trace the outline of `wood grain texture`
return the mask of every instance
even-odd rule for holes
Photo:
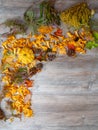
[[[11,124],[9,120],[5,122],[4,121],[0,121],[0,130],[26,130],[24,129],[31,130],[98,130],[98,49],[94,49],[90,51],[89,52],[88,50],[86,55],[80,55],[75,58],[73,58],[65,56],[61,56],[55,59],[54,61],[50,62],[44,62],[44,67],[41,73],[39,73],[32,78],[35,80],[34,88],[33,86],[32,90],[32,107],[34,110],[35,115],[31,118],[23,118],[21,122],[17,117]],[[22,17],[24,12],[31,4],[36,1],[32,0],[0,0],[0,23],[1,23],[8,18],[18,17]],[[55,7],[59,9],[57,10],[62,10],[77,2],[80,2],[80,0],[72,0],[68,1],[64,0],[56,0],[56,4]],[[91,8],[93,8],[97,9],[98,4],[98,0],[87,0],[87,1]],[[0,34],[5,31],[6,32],[6,28],[2,26],[0,26]],[[42,1],[41,0],[37,1],[36,2],[36,3],[38,3]]]

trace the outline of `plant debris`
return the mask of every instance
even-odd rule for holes
[[[60,16],[61,20],[62,21],[66,24],[67,24],[76,28],[79,28],[84,25],[87,26],[89,26],[89,22],[90,18],[95,14],[93,13],[92,12],[89,8],[87,4],[88,3],[82,2],[84,3],[80,3],[72,7],[71,7],[68,9],[62,12],[61,12]],[[94,10],[93,11],[94,13]]]
[[[94,40],[91,40],[87,42],[86,47],[86,48],[90,49],[97,48],[98,46],[98,32],[94,31],[96,32],[93,32],[93,34]]]
[[[91,11],[88,7],[86,3],[81,3],[62,12],[61,11],[60,18],[59,18],[59,14],[57,10],[55,9],[53,5],[51,5],[49,1],[43,1],[40,5],[40,15],[38,16],[33,7],[32,7],[28,9],[27,10],[24,15],[24,22],[19,19],[6,20],[5,25],[10,27],[10,32],[9,32],[3,35],[7,36],[7,38],[2,44],[3,51],[2,54],[1,64],[0,68],[2,73],[2,82],[4,82],[3,91],[4,98],[7,98],[7,104],[8,102],[12,111],[12,116],[21,118],[22,114],[27,117],[30,117],[34,115],[34,113],[31,105],[31,99],[32,95],[31,90],[34,85],[34,83],[33,76],[41,71],[43,67],[43,61],[51,61],[55,59],[57,55],[67,55],[71,57],[75,57],[79,54],[85,54],[87,49],[91,49],[97,47],[98,47],[98,32],[96,31],[91,31],[91,29],[89,26],[89,20],[92,15]],[[68,31],[66,35],[63,32],[59,25],[60,23],[60,19],[69,25],[76,27],[74,31]],[[31,34],[24,37],[22,36],[18,38],[16,34],[21,33],[26,33],[27,28],[31,28]],[[1,109],[0,110],[0,119],[3,119],[5,115]]]
[[[53,27],[49,26],[49,27],[44,26],[39,29],[39,34],[32,35],[24,38],[25,37],[16,38],[15,36],[11,36],[7,38],[7,40],[2,43],[3,49],[3,56],[1,62],[2,80],[5,83],[4,88],[5,93],[5,97],[11,100],[11,105],[13,110],[17,111],[16,115],[17,114],[25,113],[23,114],[28,117],[33,115],[33,112],[31,108],[31,93],[29,89],[30,88],[34,85],[34,81],[30,79],[31,77],[42,70],[43,66],[42,62],[47,60],[51,61],[55,59],[56,58],[56,54],[72,56],[76,55],[76,53],[85,53],[85,48],[86,40],[84,39],[85,33],[84,35],[82,31],[80,34],[77,30],[73,33],[69,32],[67,33],[68,37],[63,36],[62,31],[60,28],[54,28],[55,31],[53,31]],[[51,30],[47,31],[48,27]],[[59,33],[59,35],[57,34],[55,33]]]
[[[1,108],[0,109],[0,120],[4,119],[5,117],[5,115]]]
[[[6,20],[3,24],[6,24],[4,25],[10,28],[10,33],[9,31],[8,35],[12,35],[21,34],[25,33],[27,29],[27,26],[24,21],[19,18],[14,18],[16,19],[10,19]]]
[[[29,8],[27,10],[24,14],[24,19],[26,23],[31,29],[31,30],[34,35],[37,31],[37,30],[40,26],[52,24],[52,25],[55,24],[60,25],[60,23],[59,12],[53,7],[55,6],[50,4],[52,3],[49,1],[44,1],[40,3],[39,8],[39,15],[40,13],[39,17],[37,14],[38,14],[32,6]]]

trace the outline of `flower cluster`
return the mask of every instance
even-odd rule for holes
[[[80,33],[77,30],[73,33],[69,32],[67,33],[67,37],[65,36],[60,28],[55,28],[51,26],[41,26],[38,30],[38,34],[33,35],[30,35],[26,37],[16,38],[15,36],[11,36],[7,38],[7,40],[2,43],[3,49],[3,54],[1,62],[1,68],[3,76],[2,77],[2,81],[5,83],[4,88],[5,93],[5,97],[11,100],[11,108],[18,114],[22,114],[23,112],[25,116],[29,117],[33,115],[33,112],[31,108],[31,94],[32,96],[30,89],[33,85],[33,80],[32,82],[31,77],[42,69],[42,61],[53,60],[56,56],[56,54],[63,55],[67,54],[69,56],[76,56],[77,53],[81,53],[83,54],[86,52],[85,47],[88,38],[87,37],[84,30]]]

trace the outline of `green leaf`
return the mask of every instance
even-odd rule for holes
[[[96,32],[93,32],[93,37],[94,35],[95,40],[98,40],[98,32],[94,31]]]
[[[18,72],[23,72],[27,71],[27,68],[19,68]]]
[[[86,48],[90,49],[95,48],[97,48],[98,47],[98,43],[97,43],[94,41],[89,41],[88,43],[87,41]]]

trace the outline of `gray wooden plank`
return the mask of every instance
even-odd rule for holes
[[[43,127],[39,126],[35,126],[31,128],[28,128],[28,130],[98,130],[98,127],[94,126],[90,126],[76,127]],[[15,128],[10,129],[13,130],[23,130],[25,129],[16,128],[18,129]],[[3,130],[7,130],[5,129],[0,129]]]
[[[60,1],[62,0],[56,0],[55,7],[59,10],[64,10],[68,8],[69,8],[69,7],[81,2],[84,2],[84,0],[73,0],[65,1],[67,0]],[[96,0],[91,1],[93,0],[85,0],[86,3],[87,1],[87,3],[91,9],[95,9],[97,12],[98,6],[98,1]]]
[[[43,95],[37,94],[39,95],[35,94],[35,96],[33,93],[33,99],[34,101],[32,102],[37,103],[42,103],[40,102],[47,103],[51,103],[55,104],[57,102],[58,103],[71,104],[72,102],[73,106],[75,102],[78,106],[79,102],[81,104],[93,104],[93,103],[97,104],[98,102],[97,98],[98,100],[98,96],[97,95],[93,96],[95,95],[91,96],[93,95],[81,95],[75,96],[77,95],[72,95],[68,96],[68,95],[63,96],[55,95]]]
[[[14,18],[19,17],[23,17],[23,15],[26,10],[26,8],[20,8],[16,7],[18,8],[11,7],[13,8],[0,6],[0,23],[4,22],[6,19]]]
[[[35,126],[39,126],[43,128],[48,127],[54,127],[58,128],[60,127],[64,128],[69,127],[78,127],[89,126],[87,127],[91,126],[95,126],[98,127],[98,111],[84,111],[86,112],[82,111],[78,111],[76,112],[72,112],[68,113],[70,112],[62,113],[64,112],[60,113],[48,113],[50,112],[46,113],[48,112],[44,113],[46,112],[40,113],[35,113],[35,116],[32,118],[24,118],[21,122],[19,119],[15,119],[15,121],[11,123],[8,121],[4,123],[5,122],[0,123],[0,124],[4,124],[0,126],[1,128],[0,130],[5,128],[8,129],[13,128],[12,126],[15,126],[15,128],[21,128],[19,129],[27,128],[29,129],[35,127]],[[10,129],[12,130],[14,129]]]
[[[8,130],[6,129],[15,130],[23,130],[26,128],[29,130],[97,130],[98,128],[98,70],[97,72],[98,66],[98,49],[92,49],[94,50],[87,51],[87,55],[81,55],[75,58],[64,56],[59,57],[52,62],[50,62],[44,63],[44,67],[41,73],[40,73],[35,76],[34,75],[35,82],[34,86],[32,89],[33,96],[32,97],[32,107],[34,110],[35,115],[31,118],[23,118],[21,122],[19,119],[15,119],[12,123],[9,121],[3,122],[5,121],[0,121],[0,130]],[[2,22],[8,18],[18,17],[22,17],[25,11],[29,5],[31,5],[34,0],[0,0],[0,23]],[[72,0],[68,1],[64,0],[63,1],[59,0],[57,0],[56,3],[55,7],[59,10],[64,10],[62,9],[67,8],[71,5],[75,4],[76,2],[80,2],[80,0]],[[97,0],[90,1],[92,0],[87,0],[89,4],[90,8],[94,8],[98,10],[97,8],[98,4]],[[96,16],[98,17],[97,13]],[[5,30],[5,28],[2,29]]]
[[[69,111],[69,112],[72,111],[76,112],[77,111],[88,111],[86,110],[90,111],[92,110],[93,112],[93,110],[97,111],[98,109],[98,96],[83,96],[85,95],[81,96],[57,96],[57,95],[55,96],[51,95],[53,96],[49,95],[48,96],[46,95],[47,96],[43,95],[33,95],[32,103],[35,111],[38,112],[63,112],[65,113]]]
[[[48,94],[59,95],[74,94],[98,94],[97,92],[98,88],[98,80],[97,82],[98,76],[94,77],[95,78],[90,77],[90,75],[87,76],[88,78],[83,79],[81,74],[80,78],[74,75],[72,77],[67,74],[66,75],[68,76],[63,76],[67,79],[61,78],[53,79],[46,76],[48,78],[44,78],[44,75],[43,78],[45,79],[40,79],[40,78],[36,81],[35,82],[34,90],[33,93],[36,94]],[[53,77],[52,73],[50,76]],[[68,78],[69,77],[71,78]]]
[[[96,54],[95,57],[92,53],[89,55],[81,55],[76,57],[76,58],[65,56],[59,57],[55,59],[55,60],[51,62],[47,62],[45,65],[45,71],[47,68],[47,73],[50,73],[48,72],[53,73],[54,71],[54,74],[56,69],[57,73],[60,71],[62,73],[69,73],[73,74],[76,73],[80,72],[78,73],[84,72],[85,74],[87,73],[96,72],[96,68],[98,67],[97,60],[98,62],[98,57]]]
[[[39,129],[42,130],[98,130],[98,127],[94,126],[84,126],[82,127],[46,127]]]
[[[34,113],[36,114],[34,118],[34,122],[36,125],[49,126],[62,127],[66,126],[64,127],[69,126],[82,126],[86,125],[90,126],[88,125],[98,126],[98,111],[79,111],[75,112],[69,112],[71,113],[67,112],[63,113],[64,112],[60,113],[62,112],[58,113],[52,113],[51,112],[49,113],[50,112],[46,113],[48,112],[44,113],[46,112],[41,113],[43,112],[39,113]]]
[[[94,57],[91,58],[91,56],[79,57],[75,58],[77,59],[69,58],[65,56],[66,57],[61,58],[57,58],[56,60],[52,62],[46,63],[44,68],[43,68],[42,72],[37,74],[35,77],[35,84],[34,91],[32,91],[36,94],[39,93],[46,94],[58,94],[62,95],[71,94],[85,94],[90,93],[88,94],[96,93],[97,95],[98,85],[98,74],[96,70],[97,66],[98,66],[97,62],[98,58],[94,56]]]
[[[42,99],[44,98],[40,99],[40,100],[39,104],[37,100],[37,102],[33,100],[32,103],[33,101],[33,107],[35,112],[52,112],[50,113],[57,112],[63,112],[64,113],[69,112],[69,113],[73,111],[75,112],[80,111],[78,112],[83,111],[93,111],[93,110],[97,111],[98,109],[98,103],[96,100],[96,103],[92,102],[93,103],[86,103],[81,101],[81,100],[80,98],[80,102],[76,103],[78,102],[74,102],[66,103],[66,101],[62,103],[63,102],[59,103],[57,99],[54,103],[52,102],[52,104],[50,100],[48,100],[44,103]],[[80,97],[76,97],[74,98],[78,98]],[[52,98],[50,99],[52,100]]]
[[[19,7],[17,8],[21,7],[19,8],[24,7],[28,8],[31,4],[32,5],[33,4],[33,0],[23,0],[25,1],[21,0],[16,0],[18,1],[14,0],[2,0],[2,6],[5,7]]]

